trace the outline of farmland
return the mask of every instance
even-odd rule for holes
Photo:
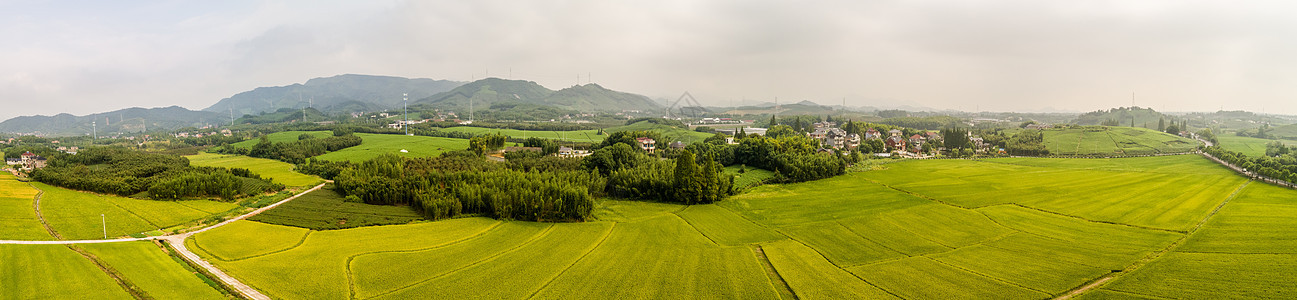
[[[206,217],[215,213],[229,210],[235,208],[237,204],[202,200],[168,201],[145,200],[103,195],[70,190],[39,183],[32,183],[44,192],[41,204],[41,209],[44,217],[53,229],[66,239],[99,239],[104,237],[104,227],[106,223],[108,237],[116,237],[168,228]]]
[[[586,143],[597,143],[602,141],[606,136],[597,134],[598,130],[558,131],[542,131],[507,129],[501,129],[477,127],[459,126],[461,127],[439,128],[435,130],[450,132],[465,132],[475,134],[482,134],[497,133],[514,138],[522,139],[536,137],[554,140],[559,140]]]
[[[468,140],[462,139],[435,137],[358,133],[354,135],[362,137],[362,144],[337,151],[317,156],[319,160],[361,162],[388,153],[411,158],[436,156],[447,151],[468,149]],[[404,149],[408,152],[399,152]]]
[[[1272,143],[1278,140],[1265,139],[1250,137],[1245,137],[1229,134],[1216,136],[1219,142],[1221,147],[1231,151],[1239,152],[1247,155],[1251,157],[1265,156],[1266,146],[1268,143]],[[1297,141],[1283,140],[1283,144],[1290,146],[1297,144]]]
[[[25,182],[18,181],[13,175],[7,172],[0,172],[0,240],[10,239],[15,240],[49,240],[54,238],[43,228],[36,215],[33,204],[37,191]]]
[[[498,133],[513,138],[525,138],[534,137],[583,143],[598,143],[604,140],[606,136],[597,134],[599,130],[555,131],[539,131],[508,129],[502,129],[475,127],[462,126],[447,128],[437,128],[438,131],[457,132],[464,132],[478,134]],[[608,128],[604,128],[604,132],[628,131],[644,131],[649,130],[657,132],[668,142],[675,141],[681,141],[687,144],[705,139],[714,134],[693,131],[682,128],[656,124],[649,122],[639,122],[633,124]]]
[[[1081,297],[1280,297],[1294,293],[1290,271],[1297,259],[1296,224],[1289,216],[1297,214],[1296,192],[1243,179],[1197,155],[1106,159],[1012,158],[977,160],[907,160],[881,165],[879,169],[810,182],[763,185],[713,205],[685,205],[604,199],[597,202],[592,221],[581,223],[541,223],[495,220],[478,217],[332,230],[285,222],[288,226],[246,220],[196,235],[187,242],[192,249],[232,275],[272,297],[292,299],[523,298],[774,298],[778,297],[902,299],[971,298],[1039,299],[1058,296],[1105,276],[1116,277]],[[284,211],[341,204],[335,195],[319,194],[319,199],[303,198],[305,206]],[[364,212],[345,209],[322,213],[301,211],[283,216]]]
[[[0,244],[0,283],[0,291],[4,291],[4,298],[27,299],[45,298],[58,299],[84,298],[91,294],[97,299],[133,299],[131,295],[118,285],[111,277],[101,270],[91,261],[63,245],[8,245]]]
[[[1197,141],[1143,128],[1126,127],[1088,126],[1088,127],[1044,130],[1044,143],[1051,154],[1060,155],[1142,155],[1164,153],[1181,153],[1190,151],[1199,145]]]
[[[724,169],[725,175],[734,175],[735,179],[734,184],[735,188],[740,190],[756,186],[774,177],[774,172],[767,170],[756,168],[747,168],[736,166],[729,166]]]
[[[203,279],[188,269],[185,263],[164,253],[160,247],[152,242],[139,241],[135,242],[95,244],[78,245],[106,263],[149,296],[159,299],[222,299],[226,298],[212,286],[204,283]]]
[[[295,166],[291,164],[275,160],[236,155],[227,155],[208,153],[201,153],[197,155],[187,156],[192,166],[202,166],[232,168],[242,168],[247,169],[263,178],[289,187],[312,186],[318,184],[322,179],[314,176],[302,174],[293,171]]]
[[[403,224],[416,220],[421,220],[422,216],[409,207],[376,205],[354,202],[346,202],[344,198],[333,190],[333,183],[328,183],[324,188],[304,195],[295,200],[250,218],[250,220],[274,224],[293,226],[319,230],[348,228],[364,226]]]
[[[317,138],[332,136],[332,132],[328,131],[285,131],[281,132],[277,132],[265,135],[270,143],[281,143],[297,141],[302,134],[308,134]],[[256,138],[232,144],[227,147],[250,149],[257,144],[261,139]]]

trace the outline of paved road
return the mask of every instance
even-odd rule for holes
[[[0,240],[0,244],[27,244],[31,245],[44,244],[78,244],[122,242],[156,240],[164,240],[180,253],[185,259],[205,269],[227,285],[236,289],[239,293],[248,298],[261,300],[270,298],[251,287],[226,274],[185,247],[184,242],[190,236],[237,221],[242,220],[278,206],[282,204],[295,199],[305,194],[322,188],[326,183],[332,181],[327,181],[310,189],[278,202],[226,221],[195,231],[171,235],[140,238],[130,238],[103,240],[72,240],[38,241]]]

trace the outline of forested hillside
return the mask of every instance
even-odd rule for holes
[[[58,136],[81,135],[90,135],[96,130],[102,136],[117,133],[136,133],[148,130],[173,130],[185,127],[198,127],[204,124],[228,124],[228,116],[204,111],[193,111],[177,106],[161,108],[130,108],[109,112],[80,116],[64,113],[52,116],[26,116],[13,118],[0,123],[0,132]]]
[[[223,99],[204,110],[228,115],[232,109],[236,117],[264,112],[273,112],[282,108],[300,108],[311,106],[325,112],[343,112],[374,111],[400,107],[402,103],[402,94],[406,92],[411,101],[449,90],[463,84],[459,82],[419,78],[415,79],[387,76],[346,74],[331,77],[310,79],[303,84],[294,84],[285,86],[261,87]]]

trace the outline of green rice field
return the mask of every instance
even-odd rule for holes
[[[353,202],[346,202],[344,198],[335,191],[332,183],[327,183],[324,188],[306,194],[292,201],[250,218],[253,221],[321,230],[338,229],[367,226],[401,224],[424,219],[421,215],[410,207],[383,205],[375,205]]]
[[[363,139],[360,145],[346,148],[341,150],[320,155],[315,157],[321,160],[361,162],[375,158],[384,154],[395,154],[400,156],[413,158],[422,157],[432,157],[448,151],[468,149],[468,139],[460,139],[436,137],[357,133],[355,134]],[[400,152],[404,149],[408,152]]]
[[[1130,127],[1089,126],[1082,128],[1072,128],[1044,130],[1044,143],[1051,154],[1060,155],[1141,155],[1165,153],[1181,153],[1191,151],[1199,145],[1197,141],[1144,128]]]
[[[313,186],[323,181],[318,177],[294,172],[295,165],[281,161],[237,155],[228,155],[209,153],[201,153],[197,155],[185,156],[190,161],[191,165],[198,166],[233,168],[242,168],[247,169],[265,179],[290,187]]]
[[[14,245],[0,244],[0,274],[0,296],[9,299],[69,299],[84,298],[107,299],[135,299],[106,273],[99,269],[92,261],[63,245]]]
[[[0,240],[52,240],[53,238],[44,228],[37,217],[33,204],[38,191],[25,182],[18,181],[16,177],[7,172],[0,172]]]
[[[236,208],[238,204],[205,200],[163,201],[135,199],[70,190],[39,183],[32,183],[44,192],[41,204],[42,214],[51,227],[65,239],[104,239],[105,226],[109,238],[163,229],[201,219],[213,214]]]
[[[592,221],[581,223],[535,223],[471,217],[430,222],[326,230],[244,221],[201,233],[186,241],[189,248],[245,283],[276,299],[648,298],[789,298],[942,299],[961,298],[1038,299],[1062,296],[1103,277],[1112,279],[1080,294],[1080,299],[1285,298],[1296,293],[1297,241],[1297,192],[1244,179],[1198,155],[1109,159],[1011,158],[976,160],[902,160],[872,170],[804,183],[762,185],[713,205],[685,205],[604,199],[597,202]],[[127,276],[149,272],[185,288],[158,294],[186,298],[221,296],[169,265],[149,263],[118,270]],[[119,251],[102,255],[111,265],[116,260],[165,261],[156,246],[142,242],[90,251]],[[0,246],[0,255],[33,252],[53,260],[77,253],[61,248]],[[105,283],[92,273],[60,275],[78,278],[87,289]],[[29,284],[31,276],[0,280],[6,286]]]
[[[223,299],[228,298],[212,286],[205,283],[203,278],[192,270],[180,259],[167,255],[160,246],[148,241],[78,245],[106,263],[149,296],[158,299]]]
[[[1285,140],[1274,140],[1249,137],[1244,137],[1231,134],[1217,135],[1220,146],[1225,149],[1242,153],[1251,157],[1259,157],[1265,155],[1266,148],[1266,144],[1272,143],[1276,141],[1282,142],[1288,146],[1293,146],[1297,141]]]

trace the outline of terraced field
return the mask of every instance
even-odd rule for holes
[[[355,135],[361,137],[363,142],[359,145],[317,156],[318,159],[332,161],[349,161],[358,163],[363,161],[372,159],[386,153],[415,158],[436,156],[447,151],[468,149],[468,140],[451,138],[381,134],[356,133]],[[408,152],[399,152],[404,149]]]
[[[108,238],[118,237],[172,227],[235,208],[238,204],[205,200],[165,201],[145,200],[103,195],[70,190],[39,183],[32,183],[44,192],[41,204],[41,210],[44,217],[53,229],[66,239],[100,239],[104,237],[105,223]]]
[[[1107,127],[1091,126],[1084,128],[1075,128],[1044,130],[1044,143],[1051,154],[1062,155],[1140,155],[1164,153],[1181,153],[1191,151],[1199,145],[1197,141],[1152,130],[1134,127]]]
[[[294,172],[295,165],[281,161],[237,155],[226,155],[210,153],[201,153],[197,155],[185,156],[193,166],[202,166],[232,168],[244,168],[264,178],[289,187],[314,186],[323,180],[318,177]]]
[[[691,206],[601,199],[595,210],[595,222],[550,224],[470,218],[412,224],[320,231],[245,221],[197,235],[188,242],[224,270],[274,297],[291,299],[524,298],[823,298],[915,299],[984,298],[1036,299],[1057,297],[1109,275],[1114,279],[1082,294],[1081,298],[1280,298],[1297,293],[1291,269],[1297,266],[1297,200],[1297,192],[1245,181],[1200,156],[1180,156],[1110,159],[1014,159],[905,161],[887,164],[883,170],[854,173],[814,182],[761,186],[716,204]]]
[[[53,240],[52,236],[44,229],[36,215],[33,203],[38,191],[25,182],[18,181],[16,177],[7,172],[0,172],[0,240]]]

